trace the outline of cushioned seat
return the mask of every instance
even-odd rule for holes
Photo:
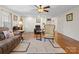
[[[6,38],[2,39],[3,37],[2,36],[0,37],[2,40],[0,42],[0,54],[5,54],[9,53],[20,43],[21,39],[20,38],[20,33],[19,35],[13,36],[6,39],[4,39]],[[3,30],[2,28],[1,30]]]
[[[34,34],[42,34],[40,33],[41,29],[40,25],[35,25]]]
[[[3,55],[4,53],[8,53],[7,49],[8,45],[6,41],[5,40],[1,40],[3,41],[0,41],[0,47],[2,50]]]

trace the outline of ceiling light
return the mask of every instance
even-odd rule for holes
[[[37,11],[41,13],[45,11],[41,8],[40,8],[36,10],[39,10]]]

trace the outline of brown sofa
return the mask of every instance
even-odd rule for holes
[[[16,35],[16,36],[6,39],[0,41],[0,54],[7,54],[11,52],[20,42],[21,41],[20,36],[21,35]],[[4,31],[9,29],[7,28],[0,27],[0,31]]]

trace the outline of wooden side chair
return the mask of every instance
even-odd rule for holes
[[[46,24],[45,27],[45,34],[44,39],[50,39],[54,40],[55,34],[55,25],[51,24]]]

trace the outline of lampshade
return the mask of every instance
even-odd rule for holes
[[[21,27],[23,26],[23,22],[21,21],[19,21],[18,26]]]

